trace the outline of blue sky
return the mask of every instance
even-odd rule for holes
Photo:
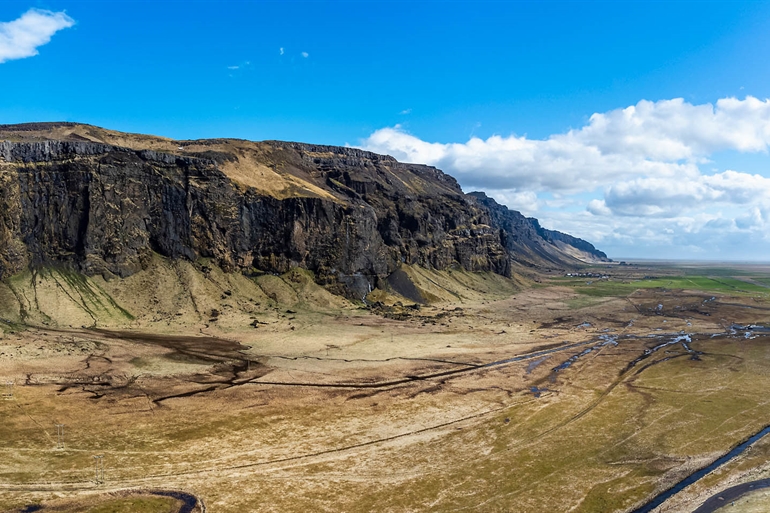
[[[545,226],[583,236],[614,256],[752,259],[769,259],[770,241],[770,127],[770,64],[770,2],[215,2],[25,1],[6,0],[0,4],[0,21],[12,23],[31,11],[56,20],[45,27],[27,19],[41,40],[15,40],[7,24],[0,29],[0,123],[46,120],[80,121],[115,129],[183,138],[232,137],[356,145],[439,166],[457,177],[466,190],[481,188],[511,207],[540,218]],[[681,151],[661,152],[662,147],[677,147]],[[733,97],[742,104],[723,103]],[[741,191],[756,191],[754,199]]]

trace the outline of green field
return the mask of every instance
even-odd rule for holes
[[[770,296],[770,288],[729,277],[721,276],[689,275],[691,276],[659,277],[648,279],[624,279],[612,278],[608,279],[588,278],[577,278],[569,277],[552,279],[550,284],[572,287],[577,292],[584,295],[604,297],[609,296],[625,296],[639,289],[693,290],[723,294],[742,295],[755,295]],[[751,279],[761,283],[770,283],[770,277],[755,277]]]

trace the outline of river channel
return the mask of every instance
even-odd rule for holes
[[[701,479],[716,469],[740,455],[749,447],[770,433],[770,425],[768,425],[707,466],[691,474],[670,488],[660,493],[640,507],[631,511],[630,513],[646,513],[650,512],[662,504],[667,500],[685,488]],[[770,330],[767,326],[754,325],[742,326],[733,324],[730,328],[730,335],[737,335],[739,330],[744,332],[744,338],[752,338],[755,332],[766,333]],[[688,350],[690,346],[685,346]]]

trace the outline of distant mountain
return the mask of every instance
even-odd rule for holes
[[[283,273],[296,266],[313,271],[316,281],[337,293],[357,297],[381,285],[404,264],[441,270],[458,266],[468,271],[490,271],[508,277],[518,268],[571,268],[584,262],[609,261],[587,241],[541,227],[537,221],[500,205],[482,193],[464,194],[454,178],[433,167],[400,163],[391,157],[351,148],[273,141],[255,142],[231,139],[176,141],[164,138],[118,132],[72,122],[0,125],[0,279],[32,267],[61,266],[89,275],[128,277],[143,268],[153,252],[172,259],[207,259],[227,271]]]

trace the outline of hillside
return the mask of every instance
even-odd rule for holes
[[[0,127],[0,279],[43,267],[62,267],[90,276],[127,278],[148,267],[153,255],[199,263],[203,260],[226,271],[253,276],[302,268],[312,271],[315,282],[335,293],[359,299],[375,288],[389,288],[393,274],[404,265],[438,271],[449,269],[491,272],[508,278],[527,268],[570,268],[588,261],[606,260],[606,256],[585,241],[540,228],[539,224],[481,194],[464,194],[455,179],[432,167],[397,162],[394,158],[356,149],[274,141],[254,142],[230,139],[176,141],[158,137],[122,133],[75,123],[35,123]]]

